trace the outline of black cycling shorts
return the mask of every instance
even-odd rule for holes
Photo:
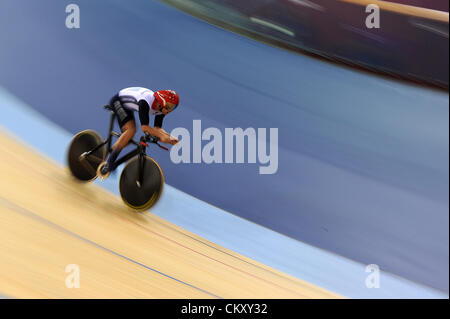
[[[122,103],[117,93],[116,95],[112,97],[110,101],[110,105],[113,109],[114,112],[117,117],[118,123],[120,128],[122,128],[125,124],[131,120],[135,121],[134,112],[133,110],[130,110],[123,107]]]

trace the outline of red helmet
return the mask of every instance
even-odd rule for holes
[[[165,107],[167,102],[171,103],[176,105],[174,106],[172,110],[176,108],[178,106],[179,102],[179,95],[173,90],[161,90],[154,92],[154,94],[155,98],[163,108],[164,107]]]

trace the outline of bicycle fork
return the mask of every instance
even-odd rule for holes
[[[145,155],[144,157],[145,153],[144,151],[141,151],[139,155],[138,172],[136,182],[138,188],[141,188],[143,181],[144,171]]]

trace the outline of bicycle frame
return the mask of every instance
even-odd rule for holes
[[[144,161],[144,157],[146,154],[146,147],[148,146],[145,139],[143,135],[138,142],[133,139],[129,142],[137,146],[137,148],[129,152],[116,160],[115,165],[118,166],[136,156],[139,156],[139,160],[138,175],[136,181],[139,182],[138,186],[142,185],[143,179]],[[97,146],[91,150],[83,154],[86,158],[97,150],[107,144],[107,153],[111,153],[111,143],[113,137],[120,137],[121,135],[113,130],[114,126],[115,117],[116,117],[115,113],[111,109],[109,105],[104,107],[109,110],[110,110],[111,114],[110,124],[109,129],[108,138],[102,143]]]

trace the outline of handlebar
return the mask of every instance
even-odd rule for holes
[[[161,148],[167,151],[169,150],[168,148],[160,144],[159,143],[159,137],[154,136],[147,133],[146,132],[144,137],[143,137],[146,142],[153,143],[160,147]]]

